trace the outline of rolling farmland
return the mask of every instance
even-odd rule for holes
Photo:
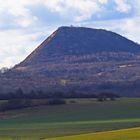
[[[123,98],[116,101],[98,102],[93,99],[70,99],[66,101],[69,102],[65,105],[43,106],[11,111],[3,112],[0,113],[0,140],[9,140],[13,138],[32,140],[37,140],[41,138],[46,138],[66,136],[82,134],[98,132],[105,131],[123,129],[136,127],[140,127],[140,99],[130,98]]]

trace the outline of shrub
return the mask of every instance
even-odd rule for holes
[[[78,103],[74,100],[71,100],[70,103],[75,104],[73,103]]]
[[[66,104],[66,101],[63,99],[49,99],[48,101],[48,105],[57,105]]]
[[[31,101],[29,100],[21,99],[23,100],[19,99],[12,99],[10,100],[9,100],[6,102],[2,104],[1,103],[0,110],[1,111],[5,111],[9,110],[18,109],[29,107],[31,106]]]

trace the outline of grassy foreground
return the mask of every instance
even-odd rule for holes
[[[140,127],[140,98],[132,99],[123,99],[123,98],[116,101],[100,102],[95,101],[97,100],[91,99],[70,99],[75,101],[74,103],[68,100],[69,103],[65,105],[48,106],[44,106],[24,109],[5,112],[0,112],[0,140],[38,140],[46,138],[66,136],[82,134],[98,132],[105,131],[123,129],[136,127]]]
[[[63,137],[54,138],[46,139],[47,140],[140,140],[140,128],[130,128],[132,129],[117,130],[115,131],[101,132],[89,134],[83,134],[75,136],[71,136]]]

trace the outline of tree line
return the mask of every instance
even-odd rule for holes
[[[117,98],[119,97],[119,96],[113,93],[107,92],[101,93],[94,95],[96,94],[88,94],[71,92],[69,93],[58,92],[52,93],[48,93],[41,91],[36,92],[32,90],[30,93],[24,93],[21,88],[20,88],[15,91],[15,92],[4,94],[0,94],[0,100],[5,100],[5,102],[1,103],[0,106],[0,111],[4,111],[16,109],[20,109],[30,107],[44,105],[57,105],[66,104],[66,100],[64,99],[71,98],[96,98],[97,100],[97,101],[101,102],[110,100],[113,101]],[[47,100],[35,103],[34,104],[33,99],[47,99]]]
[[[20,87],[19,89],[18,89],[14,92],[4,93],[0,93],[0,100],[4,100],[17,99],[42,99],[59,98],[96,98],[100,101],[111,100],[115,100],[113,99],[120,97],[117,94],[109,92],[103,92],[98,94],[84,93],[76,92],[72,91],[65,93],[67,92],[47,92],[43,91],[39,90],[41,91],[36,91],[32,90],[29,92],[28,93],[24,92],[23,91]]]

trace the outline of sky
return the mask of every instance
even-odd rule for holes
[[[11,67],[20,62],[24,59],[45,39],[54,31],[61,26],[70,26],[72,25],[77,27],[81,26],[95,28],[100,28],[110,30],[120,34],[140,44],[140,0],[0,0],[0,68],[5,67]]]

